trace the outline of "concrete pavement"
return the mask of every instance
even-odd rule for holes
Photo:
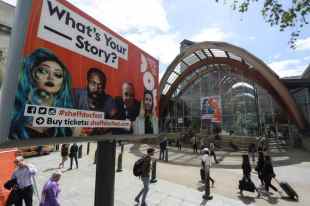
[[[282,205],[286,206],[295,205],[309,205],[310,201],[309,197],[310,187],[310,161],[299,161],[295,164],[275,167],[275,170],[278,175],[279,179],[287,179],[299,193],[301,198],[300,202],[295,202],[280,198],[276,193],[269,197],[265,196],[257,200],[255,193],[245,193],[245,197],[241,197],[238,193],[237,184],[242,175],[240,170],[235,166],[230,169],[226,169],[220,168],[221,164],[236,165],[240,165],[239,157],[227,157],[227,163],[225,157],[218,167],[212,169],[211,174],[216,181],[215,186],[212,190],[213,200],[206,202],[202,200],[203,190],[202,192],[203,185],[199,181],[199,167],[195,166],[180,164],[171,164],[159,161],[157,170],[159,182],[151,185],[148,200],[149,206],[171,206],[178,205],[182,206],[201,205],[256,205],[260,206],[267,205]],[[94,201],[95,169],[95,165],[93,165],[93,155],[96,144],[91,144],[91,153],[88,157],[84,154],[83,158],[79,162],[79,169],[65,170],[62,178],[60,182],[61,188],[60,201],[62,206],[92,206]],[[126,145],[123,160],[124,171],[120,173],[116,173],[115,180],[115,206],[129,206],[136,205],[133,200],[136,194],[140,191],[142,184],[140,180],[132,175],[132,168],[134,161],[139,158],[139,150],[141,155],[148,146],[143,144],[135,151],[131,148],[135,145]],[[59,152],[55,152],[49,155],[27,159],[28,162],[32,163],[38,167],[39,171],[37,182],[40,191],[44,183],[57,167],[61,158]],[[185,154],[176,152],[176,154],[170,154],[180,161],[191,161]],[[199,162],[199,156],[191,157],[193,162]],[[258,183],[257,177],[253,174],[253,182]],[[69,168],[69,161],[66,161],[66,168]],[[36,199],[34,205],[38,205]],[[117,154],[120,151],[118,147]]]

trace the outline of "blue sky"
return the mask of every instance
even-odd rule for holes
[[[280,77],[296,75],[300,75],[310,63],[310,26],[304,30],[300,38],[297,42],[297,50],[290,49],[288,43],[290,35],[290,30],[281,33],[276,27],[273,28],[266,24],[260,13],[260,7],[259,3],[254,3],[246,14],[241,14],[231,9],[229,4],[224,4],[223,0],[218,3],[213,0],[197,0],[193,1],[183,0],[88,0],[68,0],[72,3],[84,11],[126,38],[155,57],[159,59],[160,63],[160,70],[161,76],[170,62],[175,58],[179,51],[179,44],[183,39],[187,39],[195,41],[224,41],[243,48],[255,55],[269,65]],[[16,0],[4,0],[14,5],[16,4]]]

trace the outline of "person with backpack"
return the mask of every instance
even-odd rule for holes
[[[78,168],[78,152],[79,148],[77,144],[75,143],[71,146],[70,151],[70,155],[69,153],[70,161],[70,168],[69,168],[71,171],[73,164],[73,158],[75,161],[76,168]]]
[[[145,202],[147,194],[149,190],[150,179],[151,161],[151,156],[155,155],[154,154],[154,150],[153,148],[149,148],[147,151],[147,155],[137,161],[136,162],[134,166],[134,175],[137,176],[141,177],[141,179],[143,183],[143,187],[139,193],[135,198],[135,202],[139,203],[140,202],[140,198],[142,195],[142,199],[141,206],[147,206],[146,202]]]

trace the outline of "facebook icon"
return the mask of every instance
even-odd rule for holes
[[[30,114],[35,114],[36,112],[36,108],[37,110],[36,106],[29,105],[27,108],[27,113]]]

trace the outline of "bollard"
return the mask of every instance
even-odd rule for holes
[[[165,161],[168,162],[168,149],[166,149],[165,152]]]
[[[118,158],[117,171],[118,172],[122,172],[122,157],[123,153],[121,153],[123,152],[119,153]]]
[[[82,158],[82,145],[80,145],[78,149],[78,157],[79,159]]]
[[[152,164],[152,169],[151,178],[150,182],[152,183],[156,183],[158,180],[156,178],[156,170],[157,162],[155,159]]]
[[[89,155],[90,149],[90,142],[88,142],[87,145],[87,155]]]
[[[96,164],[97,162],[97,149],[96,149],[94,157],[94,161],[93,164]]]
[[[124,144],[122,142],[121,147],[121,152],[123,155],[124,149]]]

